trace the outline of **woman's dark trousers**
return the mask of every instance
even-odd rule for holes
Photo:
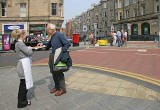
[[[28,102],[27,101],[27,92],[28,90],[26,88],[26,84],[25,79],[20,79],[20,82],[18,96],[18,103],[17,107],[19,108],[23,108],[23,107],[27,106]]]

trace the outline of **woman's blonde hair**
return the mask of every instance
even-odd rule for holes
[[[11,35],[17,42],[18,40],[19,39],[21,35],[25,35],[26,33],[26,31],[21,29],[16,30],[12,31]]]

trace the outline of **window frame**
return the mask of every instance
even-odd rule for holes
[[[20,3],[20,17],[27,17],[27,4],[25,3]]]
[[[1,8],[2,13],[1,11],[1,17],[7,17],[7,7],[6,2],[2,2],[1,4],[2,10]]]
[[[51,3],[51,14],[52,16],[56,16],[57,14],[57,3]]]

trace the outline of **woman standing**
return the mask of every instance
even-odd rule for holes
[[[113,46],[116,46],[117,38],[116,30],[115,32],[114,30],[113,37]]]
[[[33,86],[32,76],[31,65],[31,57],[33,53],[32,51],[32,47],[27,47],[24,43],[23,41],[26,37],[26,32],[23,30],[17,29],[19,30],[14,30],[12,33],[12,37],[16,40],[15,49],[16,52],[18,56],[18,60],[19,58],[17,65],[17,72],[20,79],[20,82],[18,96],[18,101],[17,108],[22,108],[26,107],[26,106],[31,104],[31,102],[29,101],[27,101],[27,95],[28,89],[32,88]]]

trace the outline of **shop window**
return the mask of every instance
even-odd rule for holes
[[[57,3],[52,3],[52,13],[53,17],[55,15],[57,15]]]
[[[141,26],[142,30],[141,28],[142,31],[142,35],[149,35],[150,33],[150,24],[148,23],[143,23]]]
[[[134,35],[138,35],[138,24],[133,24],[131,27],[131,34]]]
[[[26,17],[26,3],[20,3],[20,17]]]
[[[6,3],[2,2],[1,4],[2,10],[2,16],[7,16],[7,14]]]

